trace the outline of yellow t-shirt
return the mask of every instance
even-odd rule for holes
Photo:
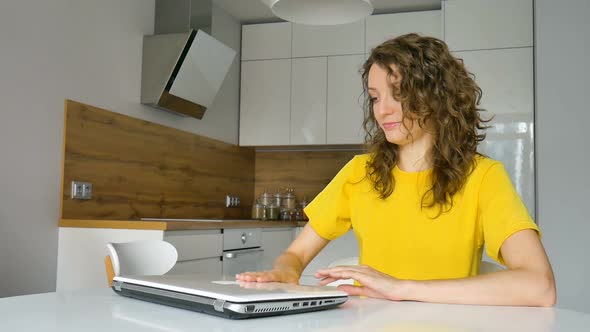
[[[394,168],[395,189],[390,197],[381,200],[366,175],[366,163],[370,157],[369,153],[356,156],[346,164],[328,185],[305,209],[311,226],[323,238],[332,240],[342,235],[352,228],[358,240],[360,253],[360,264],[364,264],[397,278],[417,280],[461,278],[476,275],[481,261],[484,242],[488,256],[503,264],[499,248],[509,236],[520,230],[533,229],[540,233],[519,196],[516,192],[501,162],[478,156],[475,169],[469,176],[462,190],[453,196],[454,205],[449,212],[444,212],[436,219],[438,208],[421,208],[422,195],[430,186],[431,170],[411,173]]]

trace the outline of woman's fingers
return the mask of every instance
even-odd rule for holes
[[[317,284],[321,286],[324,286],[335,281],[340,280],[336,278],[332,278],[326,277],[328,278],[324,278],[319,281],[318,282]]]
[[[340,285],[339,284],[338,289],[343,291],[352,296],[365,296],[374,298],[378,298],[385,299],[386,297],[381,293],[370,288],[365,286],[345,285]]]
[[[241,273],[236,275],[236,280],[242,281],[255,282],[265,282],[278,281],[277,278],[276,274],[271,271],[265,271],[261,272],[247,272]]]
[[[316,271],[316,277],[324,279],[329,278],[337,280],[342,279],[354,279],[358,281],[363,284],[370,284],[373,277],[371,272],[363,268],[355,267],[335,267],[335,268],[320,270]]]

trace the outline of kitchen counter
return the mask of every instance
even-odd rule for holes
[[[306,225],[307,221],[266,221],[243,219],[236,219],[217,221],[189,221],[167,220],[148,221],[136,220],[91,220],[69,219],[60,219],[59,227],[88,228],[123,229],[152,230],[162,230],[166,231],[173,230],[197,230],[218,229],[241,228],[266,228],[289,227],[298,227]]]

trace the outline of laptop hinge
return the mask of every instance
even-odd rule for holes
[[[223,312],[224,310],[224,308],[225,300],[217,299],[213,302],[214,309],[219,312]]]
[[[113,288],[114,287],[116,291],[121,291],[121,287],[122,283],[117,281],[116,280],[113,284]]]

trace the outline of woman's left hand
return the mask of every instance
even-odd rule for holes
[[[338,289],[342,290],[350,295],[363,296],[398,301],[406,299],[406,281],[398,279],[378,271],[366,265],[359,265],[357,266],[338,266],[331,268],[318,270],[314,277],[322,279],[318,284],[321,285],[326,285],[337,280],[348,279],[353,279],[359,282],[362,286],[350,285],[339,285]]]

